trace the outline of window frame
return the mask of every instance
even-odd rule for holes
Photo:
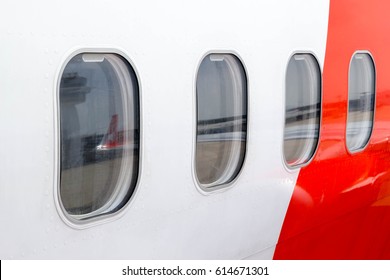
[[[101,48],[88,47],[84,48],[78,48],[67,53],[59,64],[60,66],[56,72],[53,91],[55,92],[54,105],[53,111],[54,115],[54,182],[54,203],[58,214],[65,224],[74,229],[85,229],[110,222],[118,219],[123,216],[135,199],[137,195],[142,171],[143,132],[142,109],[142,89],[141,80],[138,71],[130,57],[124,51],[117,48]],[[71,60],[76,56],[84,53],[89,54],[112,54],[121,57],[131,68],[133,72],[135,80],[137,81],[138,97],[139,130],[138,163],[138,173],[133,175],[136,177],[134,188],[128,200],[118,209],[112,212],[105,213],[84,220],[80,220],[72,217],[73,215],[69,214],[62,203],[60,190],[61,184],[61,130],[60,121],[61,123],[60,109],[61,105],[60,100],[60,90],[61,80],[65,69]]]
[[[349,62],[348,71],[347,94],[347,111],[346,116],[345,139],[345,145],[347,152],[351,155],[353,155],[362,152],[367,148],[370,143],[372,135],[374,130],[375,122],[376,111],[377,95],[377,70],[375,61],[373,56],[370,51],[366,50],[356,50],[352,55]],[[373,74],[374,76],[373,80],[374,84],[373,91],[374,89],[374,97],[372,115],[372,123],[370,132],[366,141],[365,145],[358,149],[352,150],[348,147],[347,136],[348,138],[348,132],[349,114],[350,105],[349,104],[349,84],[350,78],[352,61],[357,54],[367,54],[370,58],[371,59],[374,72]]]
[[[322,123],[323,113],[323,66],[314,51],[306,50],[298,50],[291,53],[287,60],[287,63],[285,69],[284,75],[283,102],[284,100],[283,107],[283,133],[281,152],[283,165],[284,165],[286,170],[291,172],[297,169],[299,169],[308,165],[313,161],[318,151],[321,140]],[[319,108],[320,110],[319,114],[318,131],[318,139],[312,154],[308,160],[302,163],[298,164],[291,165],[287,162],[284,150],[284,136],[286,125],[285,126],[286,118],[286,100],[287,78],[287,74],[288,68],[290,61],[295,55],[310,55],[313,57],[317,64],[320,76],[319,77],[320,86],[319,88],[320,92],[319,96],[320,100],[319,99],[320,104]]]
[[[193,143],[192,159],[192,174],[194,183],[199,192],[204,195],[208,195],[221,192],[231,188],[236,184],[244,170],[247,158],[248,150],[249,137],[250,133],[249,129],[250,125],[250,82],[248,71],[243,59],[236,51],[228,50],[210,50],[201,56],[195,69],[193,81],[193,112],[194,110],[193,119]],[[240,63],[244,72],[245,79],[242,81],[246,83],[246,127],[247,125],[246,133],[245,148],[242,163],[237,173],[231,181],[227,182],[211,187],[207,187],[207,185],[201,183],[198,178],[197,171],[196,152],[197,154],[198,118],[197,86],[197,80],[200,67],[205,58],[210,55],[231,55],[235,57]]]

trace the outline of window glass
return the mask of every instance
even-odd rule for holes
[[[349,73],[348,96],[348,115],[346,140],[349,151],[354,151],[362,149],[366,146],[370,137],[373,125],[375,96],[375,70],[373,61],[371,57],[368,53],[356,53],[352,58],[350,65]]]
[[[138,85],[134,71],[126,60],[115,54],[101,54],[86,53],[78,55],[71,59],[64,69],[61,79],[59,92],[60,110],[60,145],[61,171],[59,195],[65,212],[78,221],[114,212],[123,206],[129,199],[135,187],[138,174],[139,134],[139,116]]]
[[[319,136],[321,101],[321,72],[317,61],[313,55],[309,54],[295,54],[290,60],[287,68],[286,79],[285,102],[284,152],[284,157],[287,164],[291,167],[307,163],[312,157],[316,149]]]
[[[231,54],[211,54],[206,56],[199,67],[196,84],[197,108],[197,132],[196,155],[196,172],[198,180],[203,188],[208,189],[231,182],[236,177],[240,170],[243,163],[246,149],[247,91],[247,83],[245,71],[241,63],[237,57]]]

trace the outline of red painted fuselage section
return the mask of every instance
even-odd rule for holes
[[[376,0],[369,1],[333,0],[330,4],[329,26],[323,75],[323,93],[322,118],[319,147],[313,161],[301,170],[297,182],[284,222],[274,256],[275,259],[390,259],[390,105],[390,1]],[[348,100],[348,74],[351,57],[357,51],[367,51],[371,53],[375,64],[376,76],[376,102],[373,131],[367,147],[363,151],[350,154],[346,146],[346,131]]]

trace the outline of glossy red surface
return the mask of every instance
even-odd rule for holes
[[[273,259],[390,259],[390,85],[390,1],[376,0],[365,1],[343,0],[331,0],[325,63],[323,71],[323,100],[322,123],[318,150],[313,161],[301,170],[297,182],[285,219]],[[351,154],[347,151],[345,138],[346,128],[348,89],[348,74],[351,57],[357,50],[368,50],[372,55],[376,68],[376,106],[374,127],[368,146],[361,152]]]

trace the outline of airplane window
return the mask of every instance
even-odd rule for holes
[[[287,68],[286,79],[285,102],[285,114],[284,143],[283,148],[285,161],[289,167],[298,166],[309,162],[315,152],[317,146],[319,135],[321,103],[321,74],[319,65],[315,57],[310,54],[294,54],[290,60]]]
[[[71,59],[64,69],[61,79],[59,92],[60,110],[60,163],[61,167],[59,193],[61,204],[68,215],[74,221],[81,221],[115,212],[128,202],[135,188],[138,176],[139,134],[139,113],[138,84],[135,73],[129,63],[119,55],[113,54],[103,54],[85,53],[77,55]]]
[[[350,152],[361,150],[366,146],[369,140],[373,127],[375,96],[375,69],[372,57],[367,53],[355,53],[350,63],[348,90],[348,108],[346,140],[347,146]]]
[[[231,54],[210,54],[203,59],[198,71],[196,85],[197,109],[197,123],[196,154],[195,158],[197,179],[203,189],[210,190],[233,181],[238,174],[243,164],[246,148],[246,136],[247,128],[246,124],[247,116],[247,81],[245,71],[242,64],[238,58]]]

